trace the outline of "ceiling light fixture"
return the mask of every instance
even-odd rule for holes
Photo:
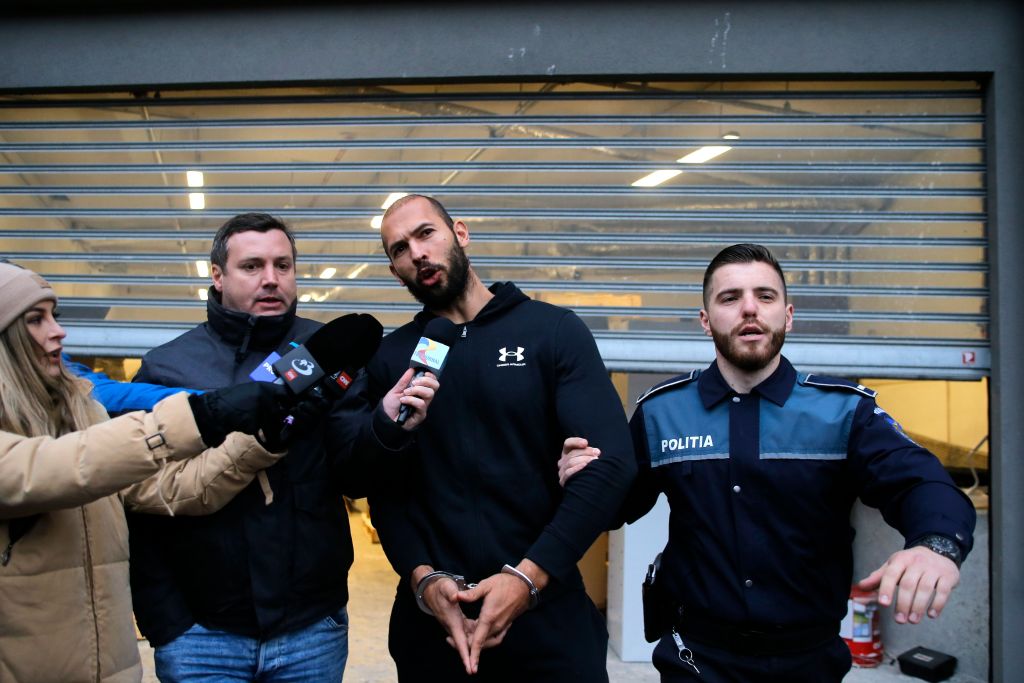
[[[337,271],[336,267],[327,267],[320,273],[319,277],[322,279],[328,279],[333,278]]]
[[[196,193],[189,193],[188,196],[190,209],[195,210],[201,210],[205,208],[205,197],[204,193],[198,192]]]
[[[704,146],[676,160],[680,163],[692,164],[703,163],[719,156],[732,149],[732,146],[718,145]]]
[[[205,278],[209,277],[209,266],[205,260],[196,260],[195,263],[196,270],[199,277]]]
[[[354,279],[360,275],[368,266],[368,263],[363,263],[358,266],[351,271],[346,277],[348,279]]]
[[[382,225],[383,215],[375,215],[371,220],[370,224],[372,228],[376,230],[380,230]]]
[[[188,187],[204,187],[204,173],[201,171],[186,171],[186,178]]]
[[[208,301],[208,289],[198,289],[197,292],[198,299],[202,301]]]
[[[651,173],[630,184],[635,187],[654,187],[661,184],[683,172],[679,170],[660,170]]]

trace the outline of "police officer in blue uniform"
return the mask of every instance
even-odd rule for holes
[[[879,603],[893,605],[897,623],[917,623],[925,616],[938,617],[959,577],[959,566],[971,548],[976,513],[933,455],[913,442],[874,401],[875,392],[848,380],[798,373],[780,352],[793,315],[780,265],[763,245],[741,244],[726,248],[713,259],[705,272],[702,326],[715,343],[716,361],[704,371],[694,371],[653,387],[641,397],[630,423],[640,474],[623,511],[622,521],[631,522],[645,515],[664,491],[670,504],[669,536],[656,584],[665,597],[661,637],[652,658],[664,681],[840,682],[851,666],[850,652],[838,634],[852,579],[850,510],[856,498],[880,510],[885,520],[904,535],[907,544],[858,585],[867,590],[879,589]],[[563,481],[600,453],[581,438],[565,441],[559,471]]]

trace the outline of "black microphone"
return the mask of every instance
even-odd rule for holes
[[[381,324],[372,316],[367,314],[348,314],[329,322],[312,334],[305,343],[296,347],[271,364],[272,369],[289,389],[296,399],[291,412],[284,420],[279,439],[282,443],[289,440],[295,419],[305,401],[313,401],[323,399],[325,393],[336,398],[348,388],[358,370],[366,365],[376,352],[381,342],[383,331]]]
[[[444,367],[451,346],[455,341],[458,334],[457,326],[447,318],[437,317],[428,322],[420,339],[410,359],[410,367],[417,369],[413,379],[423,376],[428,370],[439,378]],[[407,404],[402,404],[396,421],[397,425],[404,425],[412,410]]]
[[[298,346],[271,364],[272,369],[295,396],[302,396],[308,392],[321,396],[325,385],[346,389],[356,371],[367,363],[380,345],[383,329],[381,325],[373,316],[366,314],[349,314],[330,321],[311,335],[305,343]]]

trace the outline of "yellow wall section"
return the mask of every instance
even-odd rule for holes
[[[877,403],[898,421],[912,438],[921,437],[922,445],[934,450],[947,466],[968,466],[967,456],[988,433],[988,378],[975,381],[925,381],[864,378],[859,382],[878,391]],[[975,466],[987,468],[989,447],[986,441],[969,461]]]

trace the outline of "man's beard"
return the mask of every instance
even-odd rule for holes
[[[711,330],[715,346],[719,353],[731,364],[741,370],[748,372],[754,372],[764,369],[780,352],[784,344],[786,333],[785,326],[769,331],[770,337],[766,346],[752,351],[743,350],[740,339],[728,332],[721,332],[714,329]],[[738,328],[750,322],[743,322]]]
[[[429,265],[444,272],[445,276],[439,283],[431,286],[425,286],[420,284],[415,277],[410,281],[403,278],[404,283],[411,294],[429,310],[435,311],[448,309],[465,294],[469,275],[469,262],[463,249],[458,243],[454,242],[448,252],[447,265],[442,267],[433,264]]]

